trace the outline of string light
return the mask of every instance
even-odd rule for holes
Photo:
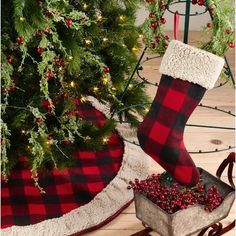
[[[104,139],[103,137],[103,142],[104,144],[108,142],[109,140],[106,136]]]
[[[97,92],[99,90],[98,87],[94,87],[93,90],[95,92]]]
[[[104,18],[100,15],[98,17],[97,15],[97,20],[100,21]]]
[[[71,81],[70,85],[72,88],[75,87],[75,82],[73,81]]]
[[[128,87],[130,88],[133,88],[133,85],[131,84],[130,83]]]
[[[22,135],[23,134],[26,134],[26,131],[25,130],[21,130]]]
[[[110,88],[114,91],[116,91],[116,88],[114,87]]]
[[[103,84],[107,84],[108,82],[108,78],[106,77],[104,77],[100,80],[102,80]]]
[[[147,108],[145,108],[145,111],[148,112],[150,110]]]
[[[104,37],[103,40],[104,42],[108,41],[108,38]]]
[[[139,34],[139,38],[142,38],[144,36],[141,34]]]
[[[125,17],[126,16],[121,15],[120,17],[119,15],[119,19],[122,21],[124,21]]]
[[[124,44],[121,45],[124,47],[126,47],[126,45]]]
[[[89,39],[85,39],[85,43],[88,45],[92,44],[91,43],[91,40]]]
[[[135,45],[132,49],[133,52],[137,52],[138,50],[138,49]]]
[[[69,56],[68,59],[70,61],[74,60],[73,59],[73,56]]]
[[[81,99],[80,99],[82,103],[86,102],[86,98],[85,97],[81,97]]]
[[[19,18],[21,22],[22,20],[22,22],[26,20],[26,18],[24,17],[21,17]]]
[[[85,3],[83,6],[84,9],[87,9],[88,7],[89,6]]]

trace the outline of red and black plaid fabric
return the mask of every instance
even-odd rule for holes
[[[183,139],[183,134],[186,123],[189,117],[194,110],[205,93],[206,89],[196,84],[178,79],[174,79],[171,77],[163,74],[154,100],[152,104],[149,112],[140,126],[138,130],[138,138],[142,149],[156,161],[180,183],[184,185],[188,185],[195,184],[199,179],[199,174],[195,165],[185,147]]]
[[[97,194],[103,190],[116,175],[121,165],[123,157],[123,143],[119,136],[114,133],[110,139],[106,149],[102,151],[93,152],[85,151],[78,151],[74,154],[77,161],[76,167],[66,169],[63,171],[53,170],[52,174],[48,174],[40,177],[40,184],[46,192],[46,194],[40,194],[39,189],[35,187],[32,179],[30,170],[25,167],[24,162],[24,157],[21,157],[19,163],[10,176],[8,183],[2,181],[1,202],[2,206],[1,211],[2,218],[1,222],[3,228],[9,227],[15,225],[25,225],[34,224],[47,219],[58,217],[91,201]],[[99,126],[103,125],[106,119],[103,114],[94,108],[87,104],[80,104],[78,108],[80,115],[95,123]]]

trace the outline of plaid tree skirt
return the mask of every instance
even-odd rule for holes
[[[118,212],[132,200],[132,194],[126,189],[128,182],[134,178],[147,175],[147,167],[146,162],[141,159],[137,158],[133,169],[126,165],[130,165],[129,160],[124,162],[124,158],[128,159],[126,147],[120,137],[117,133],[113,133],[105,150],[95,152],[83,151],[78,151],[74,154],[77,161],[76,167],[66,169],[62,171],[54,169],[51,174],[47,173],[40,177],[40,184],[46,192],[46,194],[41,194],[38,188],[34,186],[34,182],[31,178],[31,171],[25,167],[25,158],[20,156],[19,163],[13,171],[7,183],[2,182],[2,190],[1,199],[2,205],[1,212],[2,218],[1,223],[3,235],[58,235],[71,235],[80,232],[85,232],[90,229],[103,224],[116,216]],[[95,123],[100,127],[104,124],[106,117],[98,110],[88,104],[79,104],[80,115]],[[137,169],[143,168],[142,173]],[[97,215],[98,210],[102,216]],[[134,147],[128,147],[131,151]]]

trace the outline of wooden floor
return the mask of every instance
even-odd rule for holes
[[[230,130],[197,128],[191,127],[186,127],[184,139],[188,150],[208,150],[226,148],[235,144],[235,140],[234,131]],[[142,229],[142,224],[135,216],[134,204],[132,204],[127,209],[122,212],[122,214],[101,229],[88,234],[88,236],[128,236]],[[199,124],[220,126],[229,127],[234,127],[234,117],[227,114],[216,111],[198,107],[194,112],[187,124]],[[222,87],[208,91],[201,103],[205,105],[216,106],[220,108],[234,113],[234,88],[228,84],[227,84]],[[191,155],[197,166],[201,167],[213,174],[215,174],[217,168],[230,151],[223,151],[223,152],[208,154],[196,154]],[[159,82],[160,75],[158,70],[161,59],[155,59],[149,61],[143,65],[144,69],[141,74],[153,82]],[[158,164],[151,160],[151,164],[150,173],[157,172],[159,173],[163,171],[161,167]],[[234,74],[234,50],[232,50],[226,54]],[[223,221],[223,223],[227,224],[235,218],[235,207],[233,207],[228,218]],[[190,35],[189,44],[193,45],[194,39],[198,39],[199,33],[193,31]],[[151,98],[154,96],[156,91],[156,87],[148,86],[147,91]],[[219,145],[212,143],[212,140],[219,140],[223,143]],[[224,235],[231,236],[235,235],[236,230],[234,230]],[[226,172],[222,180],[226,180]],[[156,236],[159,234],[153,233],[151,234]]]

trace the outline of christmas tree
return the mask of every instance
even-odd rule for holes
[[[19,154],[27,156],[33,176],[37,174],[39,169],[50,166],[61,168],[73,165],[73,151],[77,148],[95,150],[103,148],[111,132],[115,127],[115,123],[112,119],[107,121],[103,128],[99,128],[79,116],[76,112],[76,106],[80,103],[86,103],[86,96],[95,96],[99,101],[109,103],[112,111],[125,110],[119,114],[133,124],[137,122],[136,114],[144,116],[145,110],[142,106],[132,106],[145,103],[147,98],[144,92],[144,84],[134,79],[128,88],[127,92],[123,94],[126,84],[127,78],[132,72],[137,62],[136,53],[140,46],[138,42],[139,33],[134,24],[138,1],[134,0],[124,1],[112,0],[106,1],[96,0],[92,1],[48,0],[10,0],[2,2],[2,104],[1,108],[2,112],[1,127],[2,175],[6,180],[11,170],[18,161]]]

